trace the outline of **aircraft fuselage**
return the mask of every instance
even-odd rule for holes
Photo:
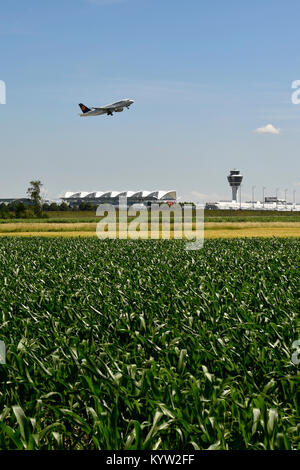
[[[99,107],[93,107],[89,108],[82,104],[79,105],[82,111],[83,111],[81,115],[79,116],[85,117],[90,116],[94,116],[106,114],[109,115],[113,115],[114,112],[122,112],[125,107],[129,108],[130,105],[134,103],[134,101],[130,99],[124,99],[122,100],[114,103]]]

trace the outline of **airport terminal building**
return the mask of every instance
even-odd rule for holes
[[[263,196],[262,201],[254,201],[254,190],[255,186],[252,187],[253,197],[251,201],[242,202],[241,188],[243,177],[239,170],[235,168],[229,172],[231,173],[227,177],[228,182],[232,190],[232,200],[222,200],[214,202],[207,202],[204,209],[211,210],[244,210],[289,211],[300,211],[300,204],[296,204],[296,202],[289,202],[285,199],[281,199],[276,196],[269,196],[267,197]],[[263,186],[263,195],[265,189]]]
[[[67,192],[60,198],[71,207],[77,206],[83,202],[89,202],[96,206],[106,203],[114,205],[119,205],[120,198],[126,198],[128,207],[134,204],[140,204],[148,208],[152,203],[171,202],[175,203],[177,199],[176,190],[171,190],[167,191],[161,190],[149,191],[142,190],[138,191],[101,191],[87,192],[83,191],[77,192]]]

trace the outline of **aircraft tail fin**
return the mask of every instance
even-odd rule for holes
[[[89,108],[83,104],[81,103],[79,103],[79,108],[80,106],[81,110],[83,113],[84,114],[92,110],[89,109],[91,108]]]

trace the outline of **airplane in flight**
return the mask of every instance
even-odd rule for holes
[[[125,107],[129,110],[129,106],[133,104],[135,100],[127,99],[123,99],[123,100],[107,105],[100,107],[93,107],[89,108],[80,102],[79,107],[81,108],[82,114],[79,115],[83,117],[103,115],[104,114],[112,116],[114,111],[115,112],[122,112]]]

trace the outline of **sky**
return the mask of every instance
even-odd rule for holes
[[[300,3],[296,0],[253,0],[247,3],[236,0],[60,0],[45,2],[38,0],[2,0],[0,8],[0,104],[6,86],[6,103],[0,105],[1,173],[0,197],[24,197],[31,179],[40,179],[44,185],[45,197],[56,199],[66,191],[123,190],[176,190],[182,200],[207,201],[230,199],[231,193],[226,177],[231,169],[238,168],[244,176],[242,194],[245,199],[250,198],[255,185],[255,199],[262,199],[262,187],[266,186],[265,195],[283,195],[287,188],[287,199],[292,200],[294,189],[300,202],[300,105],[292,103],[292,82],[300,79]],[[127,97],[135,101],[130,109],[116,115],[81,118],[78,102],[94,107],[104,105]]]

